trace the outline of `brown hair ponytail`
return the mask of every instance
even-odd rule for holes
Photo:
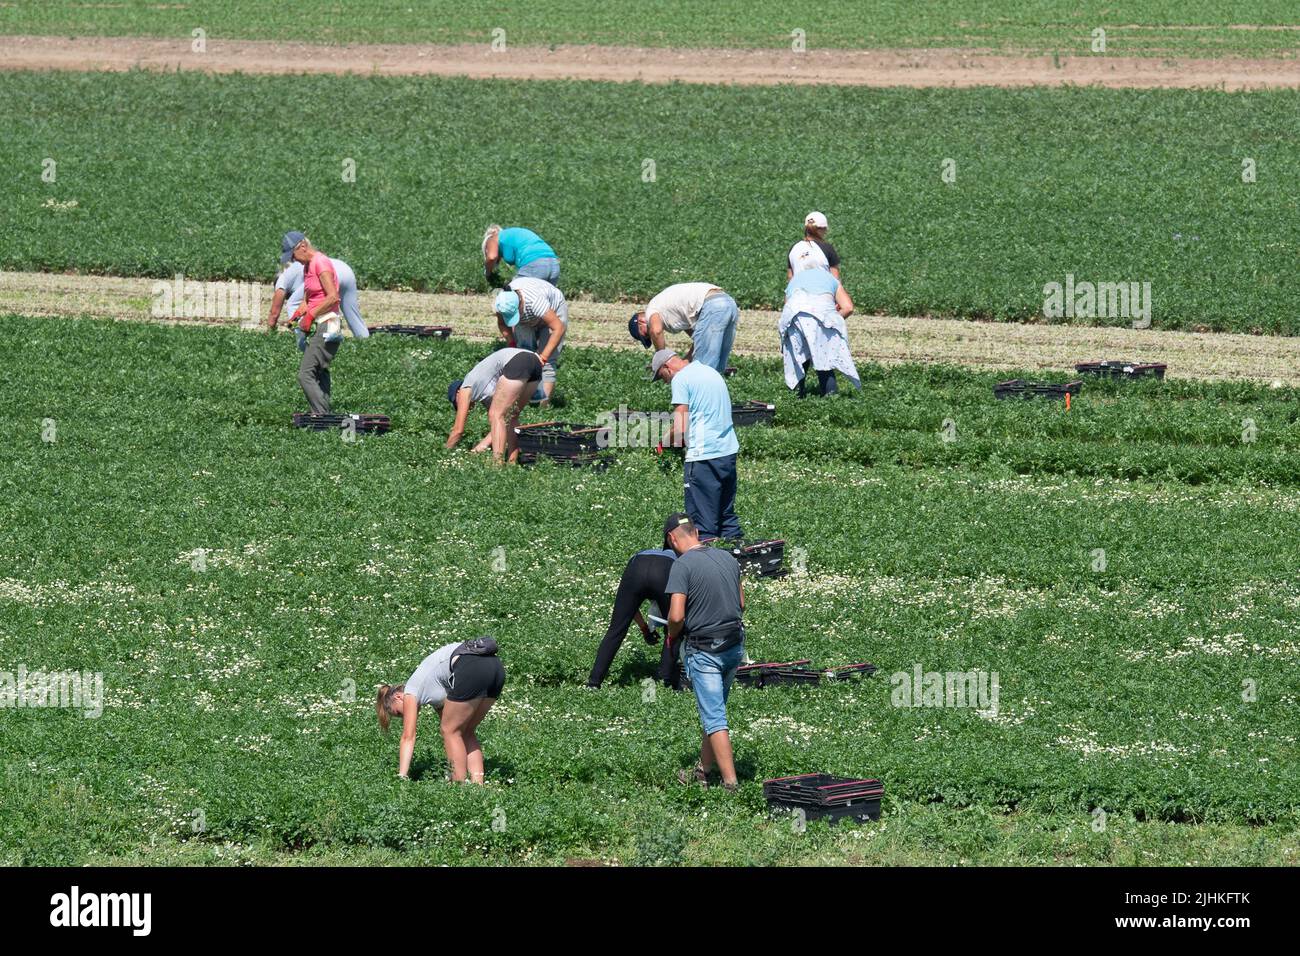
[[[404,684],[395,685],[381,684],[378,689],[376,700],[376,707],[379,725],[384,732],[388,732],[390,721],[389,704],[395,694],[404,690]]]

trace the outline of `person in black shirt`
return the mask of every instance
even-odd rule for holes
[[[651,614],[659,614],[661,624],[666,622],[668,600],[665,594],[669,576],[676,554],[671,550],[646,550],[638,553],[629,560],[621,578],[609,627],[598,649],[595,662],[587,682],[590,687],[599,688],[606,677],[614,657],[622,643],[631,624],[635,621],[648,645],[658,641],[655,627],[647,623],[640,610],[643,603],[649,601],[652,605]],[[665,640],[657,676],[667,687],[681,688],[680,666],[674,648]]]

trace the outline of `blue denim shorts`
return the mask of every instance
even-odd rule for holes
[[[730,648],[717,653],[686,649],[685,665],[696,699],[702,728],[706,736],[728,728],[726,713],[726,704],[737,669],[745,660],[745,650],[743,641]]]

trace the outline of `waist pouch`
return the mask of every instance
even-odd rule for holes
[[[452,655],[453,659],[459,655],[496,656],[499,648],[494,637],[483,637],[478,639],[467,641],[458,646]]]
[[[716,626],[692,633],[685,638],[685,645],[688,650],[702,651],[715,653],[727,650],[743,642],[745,635],[743,623],[735,622]]]
[[[322,316],[318,316],[315,321],[315,330],[322,333],[324,341],[331,342],[342,339],[341,318],[338,312],[332,311]]]

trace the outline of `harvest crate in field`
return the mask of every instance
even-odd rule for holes
[[[1163,381],[1167,367],[1165,363],[1141,363],[1119,360],[1106,360],[1098,362],[1088,362],[1076,364],[1075,368],[1078,373],[1114,378],[1128,378],[1153,377]]]
[[[448,339],[452,333],[452,328],[448,326],[424,325],[380,325],[371,329],[372,334],[383,333],[412,336],[423,338],[429,338]]]
[[[737,427],[758,424],[769,424],[774,420],[775,404],[750,400],[742,403],[733,403],[732,410],[733,425]]]
[[[1063,384],[1030,382],[1017,379],[998,383],[993,387],[996,399],[1019,398],[1029,399],[1037,397],[1060,399],[1068,395],[1077,395],[1081,389],[1082,381],[1075,381]]]
[[[847,817],[860,822],[878,819],[883,788],[879,780],[836,777],[828,774],[805,774],[788,777],[765,780],[763,784],[764,795],[771,809],[793,812],[802,811],[806,820],[825,819],[832,823],[839,819]]]
[[[377,414],[316,414],[300,412],[293,415],[292,422],[294,427],[316,430],[333,430],[346,428],[351,422],[356,432],[385,433],[391,429],[391,422],[388,416]]]

